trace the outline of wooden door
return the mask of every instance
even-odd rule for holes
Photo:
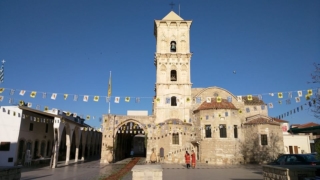
[[[294,153],[297,154],[298,154],[298,146],[294,146]]]
[[[289,146],[289,153],[292,154],[293,154],[293,150],[292,146]]]

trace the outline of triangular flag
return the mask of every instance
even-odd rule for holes
[[[298,97],[302,97],[302,91],[297,91]]]
[[[273,103],[269,103],[268,106],[269,104],[269,108],[273,108]]]
[[[278,98],[283,98],[283,93],[282,92],[278,92]]]
[[[242,96],[237,96],[237,98],[238,102],[242,102]]]
[[[295,99],[297,103],[300,102],[300,97],[295,97]]]
[[[137,103],[141,102],[140,101],[140,98],[138,96],[135,101]]]
[[[32,91],[30,95],[30,97],[35,98],[37,92],[36,91]]]
[[[0,88],[0,93],[2,93],[5,89],[6,88]]]
[[[12,89],[10,91],[10,95],[14,95],[15,91],[16,90]]]
[[[3,96],[0,96],[0,102],[2,102],[4,98]]]
[[[125,97],[125,102],[130,102],[130,97]]]
[[[280,104],[282,104],[282,101],[280,100],[277,102]]]
[[[252,101],[252,95],[248,95],[247,98],[248,101]]]
[[[77,113],[73,113],[73,117],[77,117]]]
[[[222,100],[222,98],[218,96],[216,99],[219,104]]]
[[[269,93],[270,96],[274,96],[274,93]]]
[[[87,115],[86,118],[86,120],[90,120],[90,115]]]
[[[68,97],[68,94],[64,94],[64,99],[65,101]]]
[[[12,98],[9,99],[9,104],[13,104],[14,103],[14,99]]]
[[[83,100],[84,102],[88,102],[89,96],[88,95],[84,95]]]
[[[308,100],[310,100],[310,97],[308,93],[306,96],[305,94],[305,99]]]
[[[20,100],[19,104],[20,106],[24,106],[24,101],[22,100]]]
[[[99,101],[99,96],[94,96],[94,101],[97,102]]]
[[[232,102],[232,97],[230,96],[228,96],[227,99],[228,102]]]
[[[24,95],[26,91],[25,90],[21,90],[19,94],[19,95],[24,96]]]
[[[40,110],[40,105],[37,105],[36,108],[38,110]]]
[[[262,100],[262,95],[260,93],[258,96],[259,101],[260,100]]]
[[[120,102],[120,97],[115,97],[115,101],[113,102],[118,103]]]
[[[78,95],[74,95],[73,100],[73,101],[77,101],[78,99]]]
[[[47,94],[48,93],[43,92],[45,93],[42,93],[42,98],[46,98]]]
[[[57,96],[57,93],[53,93],[51,96],[51,99],[55,100]]]
[[[109,103],[110,101],[110,97],[106,97],[106,102]]]
[[[32,107],[32,103],[28,102],[27,106],[30,108]]]
[[[206,101],[207,103],[211,103],[211,97],[206,97]]]
[[[312,89],[310,89],[307,91],[309,96],[312,96],[313,94],[313,93]]]
[[[292,98],[292,92],[288,92],[288,98]]]

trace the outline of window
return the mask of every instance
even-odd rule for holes
[[[205,125],[205,137],[207,138],[211,138],[211,125]]]
[[[175,41],[171,41],[170,44],[170,52],[176,52],[176,42]]]
[[[33,131],[33,123],[30,123],[29,127],[29,131]]]
[[[238,129],[237,125],[234,125],[234,138],[238,138]]]
[[[267,135],[265,134],[261,134],[261,145],[268,145]]]
[[[226,124],[221,124],[219,125],[220,133],[220,138],[227,138],[227,130],[226,132],[227,128],[226,130]]]
[[[10,149],[10,142],[1,142],[0,145],[0,151],[9,151]]]
[[[45,134],[46,133],[48,133],[48,124],[46,124]]]
[[[172,136],[172,144],[179,144],[179,134],[177,133],[173,133]]]
[[[246,108],[246,112],[249,113],[250,111],[250,109],[248,108]]]
[[[228,115],[228,112],[225,112],[225,117],[229,116]]]
[[[177,81],[177,74],[176,70],[171,70],[170,75],[170,77],[171,81]]]
[[[10,110],[8,110],[7,113],[8,114],[10,115]]]
[[[208,114],[207,116],[206,114],[206,120],[210,119],[209,118]]]
[[[177,100],[175,96],[172,96],[171,99],[171,106],[177,106],[177,101],[175,100]]]

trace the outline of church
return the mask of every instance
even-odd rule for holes
[[[130,151],[134,150],[134,156],[145,157],[147,162],[151,162],[150,157],[155,154],[157,162],[168,163],[184,163],[184,153],[194,150],[198,162],[212,164],[237,164],[253,162],[264,162],[276,157],[280,153],[284,152],[282,126],[283,120],[268,117],[268,108],[261,98],[254,96],[235,96],[228,90],[215,86],[204,88],[193,88],[191,80],[191,70],[190,33],[192,21],[183,19],[172,10],[163,19],[154,21],[154,35],[156,39],[156,50],[154,58],[154,63],[156,70],[155,95],[153,101],[152,116],[142,112],[130,112],[126,115],[119,115],[107,114],[103,115],[103,131],[101,155],[101,163],[110,163],[130,157]]]

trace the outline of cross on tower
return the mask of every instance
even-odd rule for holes
[[[173,6],[175,5],[172,1],[169,5],[171,6],[171,10],[173,10]]]

